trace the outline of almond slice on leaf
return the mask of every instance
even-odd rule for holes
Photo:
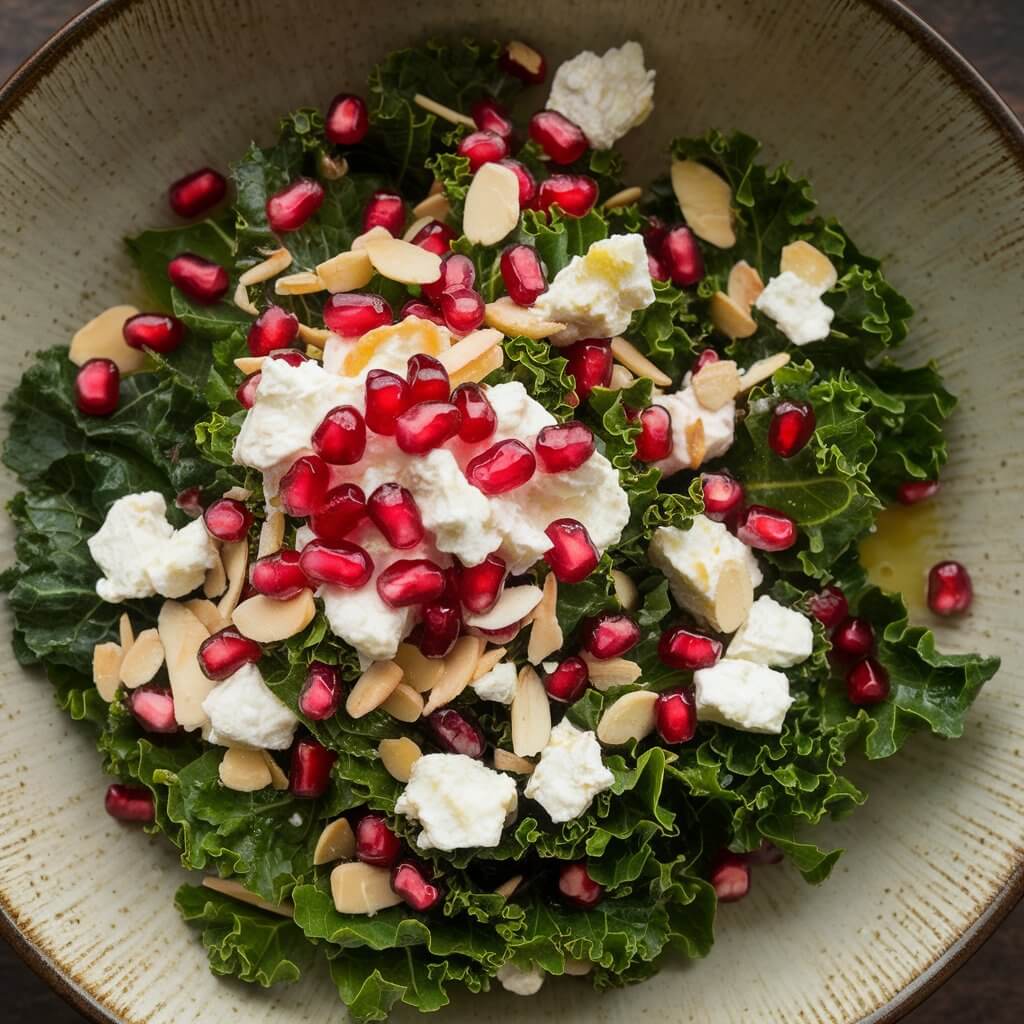
[[[616,361],[630,370],[637,376],[648,378],[658,387],[669,387],[672,383],[671,377],[664,373],[650,360],[639,351],[632,343],[621,337],[616,337],[611,340],[611,352]]]
[[[781,352],[765,358],[754,363],[740,376],[740,392],[746,392],[755,386],[770,378],[773,374],[790,362],[790,357],[789,353]]]
[[[381,706],[401,683],[403,674],[400,666],[393,661],[376,661],[370,665],[353,686],[346,700],[346,712],[353,718],[361,718]]]
[[[120,681],[130,690],[148,683],[157,675],[164,662],[164,649],[157,629],[150,628],[141,632],[135,642],[123,657],[120,668]]]
[[[348,820],[344,818],[338,818],[327,825],[322,832],[315,847],[313,862],[315,866],[319,866],[341,860],[351,860],[355,855],[356,844],[354,832]]]
[[[622,608],[627,611],[634,611],[639,605],[639,591],[634,581],[624,571],[614,568],[611,573],[615,595]]]
[[[223,498],[237,501],[244,502],[250,499],[252,495],[251,490],[238,486],[233,486],[224,492]]]
[[[374,271],[368,255],[365,249],[343,252],[317,265],[316,273],[325,288],[332,293],[350,292],[365,287],[372,279]]]
[[[637,185],[631,187],[627,187],[614,194],[606,200],[603,205],[605,210],[610,210],[631,205],[639,201],[642,197],[643,193],[643,189]]]
[[[781,251],[780,268],[781,272],[792,272],[812,286],[824,292],[834,287],[838,279],[836,269],[827,256],[814,246],[803,240],[798,240],[783,247]]]
[[[317,274],[304,271],[278,278],[275,282],[274,289],[276,295],[299,295],[315,293],[325,290],[325,286]]]
[[[167,672],[174,701],[175,718],[180,726],[189,731],[200,728],[208,723],[208,718],[201,706],[216,684],[205,676],[199,667],[198,652],[200,645],[211,635],[203,624],[184,604],[169,600],[162,605],[158,618],[158,632],[165,652]]]
[[[242,748],[229,748],[224,753],[219,768],[219,779],[225,787],[234,791],[246,793],[257,792],[270,786],[272,781],[269,769],[260,751]]]
[[[543,590],[535,585],[528,584],[505,588],[492,608],[486,613],[464,615],[463,620],[466,626],[486,630],[500,630],[522,621],[533,612],[543,598]]]
[[[464,125],[474,130],[476,126],[474,121],[469,117],[421,94],[415,94],[414,103],[423,109],[451,123]]]
[[[641,666],[635,662],[622,658],[596,659],[584,652],[580,655],[588,666],[590,684],[596,689],[603,692],[618,686],[630,685],[637,682],[642,676]]]
[[[231,619],[244,636],[261,643],[270,643],[285,640],[297,634],[307,627],[316,615],[316,607],[311,589],[305,589],[289,600],[276,600],[260,595],[252,596],[237,606]]]
[[[720,632],[731,633],[738,629],[746,620],[753,602],[753,586],[748,570],[739,560],[730,560],[721,569],[716,587],[713,604],[713,620],[711,624]]]
[[[93,652],[92,671],[94,684],[102,699],[109,704],[113,701],[120,682],[120,669],[123,657],[122,647],[118,644],[113,642],[105,642],[95,645]]]
[[[533,762],[501,748],[496,748],[493,757],[494,770],[508,772],[521,775],[531,775],[536,767]]]
[[[313,347],[323,348],[327,340],[331,335],[330,331],[324,328],[315,328],[300,322],[299,327],[299,336],[303,342],[307,344],[307,355],[322,361],[322,354],[314,357],[312,353]]]
[[[260,751],[265,761],[271,778],[271,784],[274,789],[278,791],[287,791],[289,788],[289,781],[288,777],[278,764],[272,755],[266,750]]]
[[[476,364],[491,351],[497,348],[499,352],[503,336],[499,331],[487,328],[471,332],[438,357],[453,381],[461,371],[467,370]]]
[[[726,290],[728,297],[743,309],[749,311],[765,287],[758,271],[745,260],[740,260],[732,268],[728,277]]]
[[[417,721],[422,715],[424,704],[423,696],[410,686],[401,682],[386,700],[380,705],[380,709],[399,721],[410,723]]]
[[[212,598],[221,596],[227,588],[228,584],[227,575],[219,549],[215,553],[213,566],[207,570],[203,585],[203,592],[205,597]]]
[[[517,891],[523,880],[523,875],[515,875],[508,879],[494,890],[495,893],[502,896],[507,900]]]
[[[536,671],[529,665],[520,671],[517,683],[516,693],[511,706],[511,727],[513,751],[519,757],[527,757],[539,754],[547,744],[551,731],[551,716],[548,696]]]
[[[541,599],[534,610],[527,652],[529,663],[536,665],[563,646],[564,639],[563,632],[557,618],[556,610],[557,604],[557,580],[554,573],[549,573],[545,579]]]
[[[608,387],[612,390],[620,390],[627,387],[634,382],[636,378],[633,373],[621,364],[616,363],[613,367],[611,376]]]
[[[429,195],[413,208],[413,215],[417,218],[427,218],[431,220],[445,221],[451,211],[449,201],[443,193],[439,191]]]
[[[420,747],[408,736],[395,739],[383,739],[378,746],[378,753],[385,768],[392,777],[401,782],[408,782],[411,775],[412,768],[415,763],[422,755]]]
[[[249,548],[247,540],[234,541],[221,544],[221,555],[228,580],[228,587],[217,606],[217,610],[222,618],[229,619],[237,607],[240,596],[246,582],[247,576]]]
[[[498,665],[507,653],[507,648],[500,646],[483,652],[479,659],[472,675],[471,682],[474,682],[485,675]]]
[[[350,247],[351,251],[358,251],[365,248],[372,241],[393,238],[389,230],[381,225],[376,225],[355,238]]]
[[[415,284],[419,285],[432,283],[438,280],[441,274],[441,261],[438,255],[404,240],[391,238],[369,241],[365,248],[374,269],[384,277],[397,282],[409,285]]]
[[[431,714],[434,710],[447,704],[461,694],[472,679],[474,672],[485,646],[485,641],[475,636],[462,636],[456,641],[449,654],[443,659],[444,669],[440,680],[431,690],[429,699],[423,709],[423,716]]]
[[[522,336],[537,340],[544,339],[565,329],[566,324],[558,322],[544,320],[528,308],[518,305],[507,295],[485,305],[485,322],[487,326],[495,329],[508,336]]]
[[[427,692],[439,682],[445,670],[444,660],[439,658],[426,658],[414,644],[402,643],[399,648],[394,660],[403,671],[402,682],[408,685],[418,693]]]
[[[265,911],[289,918],[294,917],[294,905],[289,901],[285,901],[279,904],[273,904],[250,892],[236,881],[207,875],[202,882],[203,886],[228,897],[253,906]]]
[[[236,307],[253,316],[259,316],[259,310],[251,300],[248,295],[248,291],[245,285],[239,283],[237,286],[233,296],[233,302]]]
[[[467,191],[463,215],[463,233],[472,242],[485,245],[494,245],[506,238],[518,225],[520,211],[518,178],[511,169],[495,162],[489,162],[482,165],[476,172]]]
[[[290,252],[284,248],[280,248],[270,253],[263,261],[248,269],[239,276],[239,285],[246,287],[264,282],[278,275],[291,266],[293,258]]]
[[[734,399],[740,388],[740,379],[736,363],[731,360],[722,360],[705,365],[692,379],[692,386],[699,403],[705,408],[711,411],[717,411]]]
[[[450,381],[453,387],[466,382],[481,382],[491,373],[501,368],[504,364],[504,351],[501,344],[497,344],[482,355],[467,364],[460,370],[454,371],[449,374]]]
[[[338,865],[331,871],[330,881],[333,901],[336,910],[343,914],[358,914],[370,916],[402,902],[402,898],[391,889],[390,870],[354,861]]]
[[[68,353],[71,362],[79,366],[94,358],[112,359],[122,374],[138,372],[145,366],[147,359],[145,351],[128,346],[123,335],[123,323],[140,312],[136,307],[128,305],[116,305],[104,311],[85,324],[73,335]]]
[[[216,606],[210,600],[197,598],[184,602],[184,606],[200,621],[210,634],[217,633],[231,624],[229,619],[221,615]]]
[[[285,517],[282,511],[276,508],[270,508],[260,530],[257,557],[262,558],[268,555],[275,553],[281,549],[283,543],[286,524]]]
[[[693,160],[674,160],[671,169],[672,186],[687,225],[700,238],[720,248],[729,248],[735,244],[736,238],[732,225],[732,192],[728,183],[708,167]]]
[[[243,374],[248,376],[262,369],[266,356],[243,356],[233,360],[235,367]]]
[[[658,694],[652,691],[639,690],[626,694],[616,700],[603,714],[596,729],[597,738],[602,743],[608,745],[618,745],[645,738],[655,730],[655,706]]]
[[[532,76],[543,76],[544,58],[539,52],[524,42],[517,40],[511,40],[505,46],[504,53],[510,62],[523,68]]]
[[[709,305],[709,315],[716,329],[732,340],[749,337],[757,331],[757,325],[749,312],[724,292],[718,291],[711,298]]]
[[[121,648],[124,653],[128,652],[135,640],[134,634],[129,615],[126,611],[119,617],[119,639]]]

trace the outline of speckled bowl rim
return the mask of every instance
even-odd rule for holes
[[[970,61],[921,18],[897,0],[857,0],[881,15],[951,74],[956,86],[973,101],[999,134],[1007,158],[1013,161],[1024,176],[1024,125]],[[962,935],[900,992],[858,1024],[894,1024],[931,995],[974,955],[1024,896],[1024,860],[1017,865],[997,895]],[[99,0],[70,20],[16,69],[0,88],[0,123],[4,122],[57,63],[97,29],[141,0]],[[49,954],[22,932],[4,895],[0,892],[0,934],[30,968],[79,1012],[99,1024],[121,1023],[88,992],[64,974]]]

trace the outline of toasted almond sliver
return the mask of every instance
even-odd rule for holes
[[[591,961],[582,960],[568,957],[565,960],[564,974],[571,976],[584,976],[588,975],[592,972],[594,965]]]
[[[542,599],[543,591],[537,586],[529,584],[505,588],[492,608],[486,613],[464,615],[463,620],[466,625],[474,628],[486,630],[500,630],[522,621],[533,612]]]
[[[371,916],[403,901],[391,887],[390,870],[355,861],[340,864],[332,870],[330,878],[333,901],[337,912],[344,914],[362,914]]]
[[[750,313],[724,292],[718,291],[712,297],[709,304],[709,314],[714,327],[727,337],[734,340],[749,337],[757,331],[757,325]]]
[[[385,768],[392,777],[401,782],[408,782],[411,775],[413,765],[423,755],[420,747],[408,736],[395,739],[386,739],[381,741],[378,747],[378,752]]]
[[[417,721],[422,715],[424,704],[423,696],[410,686],[404,683],[400,683],[391,694],[380,706],[383,711],[400,721],[410,723]]]
[[[423,215],[416,217],[402,235],[402,241],[411,242],[421,230],[435,219],[430,216]]]
[[[472,675],[471,682],[474,682],[481,678],[498,665],[507,653],[507,647],[499,646],[483,652],[479,659]]]
[[[372,241],[389,239],[393,237],[388,229],[381,225],[377,225],[355,238],[349,248],[353,251],[358,251],[363,249]]]
[[[136,307],[128,305],[117,305],[107,309],[85,324],[73,335],[68,353],[71,362],[80,366],[90,359],[103,358],[113,360],[122,374],[134,373],[142,369],[148,357],[144,351],[129,346],[124,339],[123,328],[125,321],[139,312]]]
[[[767,357],[752,364],[740,377],[740,392],[746,392],[755,386],[770,378],[773,374],[790,362],[790,354],[783,352]]]
[[[207,572],[204,580],[203,589],[204,596],[211,599],[222,595],[226,589],[228,584],[227,577],[223,561],[219,550],[217,550],[214,557],[214,564]]]
[[[475,122],[469,117],[456,111],[421,94],[416,94],[413,101],[423,109],[454,124],[462,124],[475,129]]]
[[[375,270],[384,277],[400,283],[421,285],[436,282],[441,276],[441,261],[438,255],[404,240],[391,238],[370,241],[364,247]]]
[[[228,587],[217,606],[217,610],[222,618],[230,619],[237,606],[247,575],[249,550],[247,539],[234,542],[227,542],[221,545],[221,555],[228,580]]]
[[[549,573],[545,579],[541,599],[534,611],[527,652],[529,663],[536,665],[563,646],[564,639],[563,632],[557,618],[556,610],[557,604],[557,580],[554,573]]]
[[[260,530],[257,557],[261,558],[279,551],[283,543],[286,524],[285,516],[279,508],[270,508]]]
[[[328,180],[339,180],[347,175],[349,171],[349,166],[347,160],[343,157],[335,158],[323,151],[319,156],[318,167],[320,176]]]
[[[274,288],[276,295],[298,295],[315,293],[325,290],[325,285],[317,274],[303,271],[276,279]]]
[[[463,216],[463,232],[471,242],[493,246],[508,236],[517,227],[520,211],[518,178],[511,169],[495,162],[487,162],[477,170],[467,191]]]
[[[643,190],[639,185],[625,188],[614,194],[605,201],[603,205],[605,210],[610,210],[631,205],[639,201],[642,198]]]
[[[489,374],[502,367],[504,363],[504,351],[502,346],[498,344],[490,348],[482,355],[467,364],[460,369],[449,374],[450,381],[453,387],[462,383],[483,381]]]
[[[289,901],[285,901],[280,904],[273,904],[248,891],[239,883],[233,880],[209,876],[202,880],[203,886],[221,894],[271,913],[290,918],[294,916],[294,905]]]
[[[541,54],[529,45],[519,40],[512,40],[505,45],[505,52],[511,62],[524,68],[532,75],[540,74],[544,65],[544,60]]]
[[[603,692],[618,686],[630,685],[638,681],[643,673],[639,664],[623,658],[602,659],[595,659],[584,651],[581,656],[588,666],[590,684],[596,689]]]
[[[323,363],[323,349],[307,343],[306,354],[309,359]]]
[[[611,573],[614,591],[621,607],[626,611],[633,611],[639,606],[639,592],[635,583],[626,573],[618,569],[613,569]]]
[[[547,338],[565,329],[566,324],[543,319],[526,307],[518,305],[507,295],[485,305],[485,322],[487,326],[495,329],[508,336],[522,336],[537,340]]]
[[[798,240],[783,247],[781,253],[780,268],[782,272],[792,272],[814,287],[824,292],[834,287],[837,281],[837,273],[834,266],[826,255],[814,246],[803,240]]]
[[[442,193],[444,188],[443,183],[439,179],[435,178],[432,182],[428,192],[428,197]]]
[[[289,789],[289,781],[288,777],[278,764],[269,751],[261,750],[260,752],[264,758],[271,778],[271,784],[274,789],[278,791],[285,791]]]
[[[510,878],[500,885],[494,890],[496,894],[502,895],[507,900],[517,891],[523,880],[523,875],[517,875]]]
[[[494,752],[493,761],[495,770],[508,772],[521,775],[531,775],[535,768],[534,763],[513,753],[497,747]]]
[[[346,711],[353,718],[360,718],[380,707],[401,683],[403,674],[400,666],[395,661],[376,661],[369,666],[352,688],[346,701]]]
[[[339,293],[352,291],[365,287],[373,277],[373,267],[364,248],[359,250],[343,252],[317,265],[316,273],[325,288],[332,293]]]
[[[119,637],[121,649],[125,654],[130,649],[135,639],[129,615],[126,611],[119,617]]]
[[[538,674],[532,667],[526,666],[520,671],[517,683],[516,693],[511,706],[511,729],[514,753],[522,758],[536,755],[546,746],[551,732],[551,721],[550,706],[546,692]]]
[[[261,643],[269,643],[284,640],[296,635],[308,626],[316,615],[316,606],[311,589],[305,589],[289,600],[275,600],[259,594],[249,598],[236,607],[232,616],[233,623],[244,636]]]
[[[97,690],[104,701],[110,704],[114,699],[120,680],[120,671],[123,655],[121,646],[114,642],[106,642],[95,645],[93,652],[93,660],[92,664],[93,680]]]
[[[726,291],[729,297],[743,309],[749,311],[765,287],[758,271],[745,260],[740,260],[732,268],[728,278]]]
[[[210,600],[198,598],[184,602],[185,607],[200,621],[210,634],[216,633],[230,625],[230,620],[220,614],[216,606]]]
[[[402,682],[408,685],[418,693],[427,692],[439,682],[445,670],[444,660],[426,658],[414,644],[404,643],[399,646],[395,661],[403,671]]]
[[[157,629],[150,628],[141,632],[134,643],[124,656],[120,668],[120,680],[128,689],[133,689],[152,681],[164,663],[164,650]]]
[[[249,500],[252,495],[251,490],[238,486],[233,486],[225,491],[222,498],[242,502]]]
[[[427,218],[444,222],[450,213],[450,205],[448,200],[440,190],[430,194],[413,208],[413,215],[417,218]]]
[[[611,390],[620,390],[627,387],[635,381],[635,375],[623,365],[618,363],[613,366],[611,377],[608,385]]]
[[[307,354],[309,354],[309,346],[315,346],[322,349],[327,340],[331,335],[330,331],[324,328],[315,328],[300,322],[299,327],[299,336],[307,346]]]
[[[251,300],[248,295],[247,287],[239,282],[233,296],[233,302],[236,307],[253,316],[259,316],[259,310]]]
[[[271,774],[260,751],[240,748],[230,748],[225,751],[219,767],[219,779],[225,787],[238,792],[249,793],[267,788],[271,783]]]
[[[438,357],[451,377],[480,358],[493,348],[500,345],[503,337],[499,331],[490,329],[480,329],[467,335]]]
[[[242,373],[247,376],[259,371],[262,369],[263,364],[267,357],[265,356],[243,356],[233,360],[235,367]]]
[[[740,389],[740,379],[736,364],[733,360],[720,360],[704,366],[692,379],[692,386],[699,403],[705,408],[711,411],[717,411],[735,398]]]
[[[693,160],[677,160],[672,162],[671,175],[673,189],[687,224],[698,237],[720,248],[729,248],[735,244],[736,238],[732,225],[731,189],[728,183],[708,167]]]
[[[631,343],[622,337],[616,337],[611,340],[611,349],[613,356],[618,362],[626,367],[639,377],[649,378],[657,387],[669,387],[673,380],[645,356]]]
[[[449,654],[443,659],[444,669],[441,679],[431,690],[429,699],[423,709],[423,716],[431,714],[434,710],[447,704],[462,693],[473,677],[474,671],[485,646],[485,641],[477,637],[469,636],[461,636],[455,643]]]
[[[354,857],[356,845],[354,831],[346,818],[338,818],[327,825],[322,832],[315,846],[313,864],[319,866],[341,860],[350,860]]]
[[[246,287],[266,281],[280,274],[292,264],[293,258],[290,252],[284,248],[279,248],[268,255],[266,259],[243,272],[239,278],[239,285]]]
[[[179,725],[190,732],[207,724],[208,718],[201,705],[216,684],[205,676],[199,667],[198,649],[210,634],[201,621],[184,605],[176,601],[167,600],[163,603],[158,618],[158,632],[165,652],[167,671],[174,702],[175,717]]]
[[[655,706],[658,694],[652,691],[639,690],[626,694],[616,700],[604,713],[597,726],[596,734],[599,741],[607,745],[617,745],[624,744],[632,740],[640,740],[653,732],[655,727]]]
[[[732,633],[741,626],[749,614],[753,600],[753,588],[749,573],[742,563],[736,560],[730,560],[721,568],[714,596],[713,609],[714,620],[711,624],[721,632]]]
[[[704,424],[702,418],[697,418],[689,423],[686,427],[684,433],[689,461],[689,468],[696,469],[702,464],[706,453],[706,448]]]

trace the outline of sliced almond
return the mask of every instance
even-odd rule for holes
[[[328,338],[332,335],[330,331],[324,328],[315,328],[300,322],[299,327],[299,336],[303,342],[307,344],[307,354],[309,354],[311,346],[315,346],[322,349]],[[318,358],[322,359],[322,355]]]
[[[634,611],[639,605],[639,591],[631,577],[621,570],[613,569],[611,573],[615,595],[621,607],[626,611]]]
[[[611,351],[615,360],[626,367],[638,377],[649,378],[657,387],[669,387],[672,383],[672,378],[662,371],[636,348],[632,343],[621,337],[616,337],[611,340]]]
[[[450,212],[450,204],[443,192],[439,191],[430,194],[413,208],[413,215],[417,218],[427,218],[431,220],[445,221]]]
[[[343,252],[317,265],[316,273],[325,288],[332,293],[339,293],[352,291],[365,287],[373,277],[373,267],[365,249]]]
[[[726,291],[729,297],[743,309],[748,311],[763,291],[765,286],[757,270],[745,260],[740,260],[732,268],[728,277]]]
[[[456,641],[449,654],[443,659],[444,667],[441,679],[431,690],[429,699],[423,709],[423,716],[431,714],[434,710],[447,704],[461,694],[472,679],[477,664],[485,646],[485,641],[475,636],[462,636]]]
[[[452,109],[421,94],[416,94],[413,101],[423,109],[453,124],[460,124],[475,129],[475,123],[471,118]]]
[[[685,428],[684,433],[689,461],[689,468],[696,469],[702,464],[706,452],[704,424],[702,419],[698,418],[689,423]]]
[[[372,241],[389,239],[393,237],[388,229],[380,225],[376,225],[355,238],[352,243],[350,249],[356,251],[363,249]]]
[[[238,792],[249,793],[264,789],[271,785],[271,775],[265,760],[260,751],[241,748],[228,748],[224,754],[219,767],[219,779],[225,787]]]
[[[246,356],[236,358],[233,362],[236,368],[243,374],[248,376],[261,370],[266,358],[265,356]]]
[[[330,878],[333,901],[336,910],[343,914],[361,914],[371,916],[383,910],[401,903],[403,899],[392,890],[389,869],[354,861],[338,865],[332,870]]]
[[[299,295],[315,293],[325,290],[325,286],[317,274],[304,271],[278,278],[275,282],[274,288],[276,295]]]
[[[582,960],[569,957],[565,957],[564,973],[569,976],[584,976],[588,975],[592,972],[594,965],[591,961]]]
[[[487,326],[495,329],[508,336],[522,336],[536,340],[544,339],[565,329],[566,324],[543,319],[528,308],[518,305],[507,295],[485,305],[485,322]]]
[[[605,210],[610,210],[625,207],[634,204],[642,198],[643,190],[639,185],[625,188],[614,194],[605,201],[603,205]]]
[[[246,287],[270,280],[290,267],[293,261],[291,253],[286,248],[280,248],[270,253],[262,262],[248,269],[239,276],[239,283],[242,287]]]
[[[731,560],[722,567],[719,575],[714,597],[713,608],[714,621],[712,623],[720,632],[731,633],[738,629],[746,620],[753,602],[753,587],[748,570],[739,560]]]
[[[224,492],[222,498],[237,501],[244,502],[250,499],[252,495],[251,490],[238,486],[233,486]]]
[[[354,831],[346,818],[338,818],[326,826],[322,832],[315,847],[313,863],[316,867],[342,860],[350,860],[354,858],[356,845]]]
[[[158,618],[158,632],[165,652],[167,671],[174,702],[175,717],[179,725],[190,732],[207,724],[208,718],[201,705],[217,683],[205,677],[199,666],[198,655],[199,646],[211,635],[203,624],[184,604],[168,600],[163,603]]]
[[[251,300],[248,295],[248,291],[245,285],[239,283],[237,286],[233,296],[233,302],[236,307],[253,316],[259,316],[259,310]]]
[[[749,337],[757,331],[757,325],[750,313],[724,292],[718,291],[712,297],[709,304],[709,314],[714,327],[727,337],[734,340]]]
[[[439,179],[435,178],[432,182],[428,192],[428,197],[442,193],[444,188],[443,183]]]
[[[790,362],[790,357],[789,353],[781,352],[765,358],[752,364],[740,377],[740,392],[746,392],[755,386],[770,378],[773,374]]]
[[[347,161],[344,157],[334,158],[325,152],[321,152],[318,162],[319,176],[327,180],[339,180],[347,175],[349,171],[349,166]]]
[[[391,238],[371,241],[366,244],[365,249],[375,270],[385,278],[408,285],[415,284],[419,285],[432,283],[438,280],[441,274],[441,261],[439,256],[421,247],[400,239]]]
[[[705,408],[711,411],[717,411],[735,398],[740,388],[740,379],[736,363],[731,360],[720,360],[704,366],[692,379],[692,386],[699,403]]]
[[[463,369],[478,361],[488,352],[501,344],[502,336],[499,331],[490,329],[480,329],[467,335],[438,357],[451,377],[455,376]]]
[[[596,659],[583,651],[582,656],[588,667],[590,684],[596,689],[603,692],[618,686],[630,685],[638,681],[642,674],[641,666],[635,662],[622,658]]]
[[[207,572],[204,580],[203,589],[204,596],[211,599],[222,595],[226,589],[228,584],[226,572],[219,549],[214,555],[214,564]]]
[[[422,715],[424,704],[423,696],[410,686],[404,683],[400,683],[391,694],[380,706],[383,711],[400,721],[410,723],[417,721]]]
[[[782,272],[792,272],[809,284],[823,292],[833,288],[837,281],[837,273],[834,266],[826,255],[814,246],[803,240],[798,240],[783,247],[781,253],[780,268]]]
[[[247,540],[223,543],[221,547],[221,555],[228,580],[228,587],[217,606],[217,610],[222,618],[230,619],[238,604],[239,599],[247,578],[249,548]]]
[[[119,617],[119,637],[121,649],[125,654],[130,649],[135,640],[134,634],[129,615],[126,611]]]
[[[541,599],[534,611],[527,652],[528,661],[536,666],[550,655],[562,647],[564,640],[563,632],[557,618],[557,580],[554,573],[549,573],[545,579]]]
[[[275,600],[259,594],[249,598],[237,606],[232,616],[233,623],[244,636],[261,643],[270,643],[284,640],[296,635],[308,626],[316,615],[316,606],[311,589],[305,589],[289,600]]]
[[[547,744],[551,731],[551,717],[549,700],[540,677],[532,667],[526,666],[520,671],[517,683],[516,693],[511,706],[511,729],[514,753],[522,758],[539,754]]]
[[[437,658],[426,658],[414,644],[402,643],[399,648],[394,660],[403,671],[402,682],[419,693],[427,692],[439,682],[445,670],[444,660]]]
[[[489,162],[482,165],[475,174],[466,194],[463,218],[463,233],[472,242],[487,245],[494,245],[504,239],[517,227],[520,213],[518,178],[512,170],[496,162]]]
[[[307,345],[306,350],[306,354],[309,359],[323,363],[323,349],[312,345]]]
[[[402,681],[402,669],[395,661],[376,661],[369,666],[352,688],[346,701],[346,711],[353,718],[361,718],[380,707],[394,691]]]
[[[504,362],[504,351],[501,345],[497,344],[476,359],[468,363],[460,369],[449,374],[450,381],[453,387],[465,382],[481,382],[491,373],[503,366]]]
[[[103,358],[112,360],[122,374],[138,372],[146,363],[146,352],[128,345],[123,336],[123,327],[126,321],[140,312],[136,307],[128,305],[117,305],[103,311],[83,326],[73,335],[68,353],[71,362],[80,366],[90,359]]]
[[[627,387],[634,382],[636,378],[633,373],[620,363],[613,366],[611,377],[608,385],[611,390],[620,390]]]
[[[114,699],[120,680],[120,669],[123,657],[122,649],[120,645],[114,642],[105,642],[95,645],[93,652],[93,660],[92,664],[93,680],[97,690],[104,701],[110,704]]]
[[[260,752],[264,758],[271,778],[271,784],[274,789],[278,791],[284,791],[288,790],[290,785],[288,777],[278,764],[269,751],[261,750]]]
[[[216,605],[206,599],[194,599],[184,602],[185,607],[200,621],[210,634],[218,632],[230,625],[230,620],[220,614]]]
[[[281,549],[283,542],[286,525],[285,515],[279,508],[270,508],[260,530],[257,557],[262,558],[275,553]]]
[[[687,224],[698,237],[720,248],[729,248],[735,244],[736,238],[732,225],[732,192],[728,183],[708,167],[693,160],[677,160],[672,162],[671,175],[673,189]]]
[[[420,747],[408,736],[395,739],[386,739],[381,741],[378,747],[378,752],[385,768],[392,777],[401,782],[408,782],[411,775],[413,765],[423,755]]]
[[[495,889],[495,893],[501,895],[507,900],[517,891],[523,880],[523,875],[517,875],[511,877]]]
[[[483,652],[479,659],[472,675],[471,682],[474,682],[481,678],[495,668],[507,654],[507,648],[500,646]]]
[[[524,68],[533,76],[542,75],[544,64],[544,58],[538,51],[522,41],[512,40],[505,45],[505,53],[509,61]]]
[[[120,681],[131,690],[151,681],[158,673],[164,662],[164,649],[157,629],[150,628],[141,632],[135,642],[123,657],[120,668]]]
[[[402,238],[403,241],[410,242],[418,235],[420,231],[434,220],[435,218],[423,215],[416,218],[403,233]]]
[[[294,916],[294,905],[289,901],[285,901],[280,904],[273,904],[246,890],[241,884],[234,880],[208,876],[201,881],[203,886],[221,894],[271,913],[290,918]]]
[[[522,621],[535,609],[542,599],[543,593],[540,587],[529,585],[505,587],[492,609],[485,613],[464,615],[463,620],[465,625],[484,630],[500,630]]]
[[[493,761],[495,770],[508,772],[520,775],[531,775],[535,768],[534,763],[513,753],[497,747],[494,752]]]
[[[651,734],[655,728],[655,706],[658,694],[652,691],[639,690],[626,694],[616,700],[603,714],[596,729],[597,738],[602,743],[608,745],[618,745],[627,743],[633,740],[640,740]]]

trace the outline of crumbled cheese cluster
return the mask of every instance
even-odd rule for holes
[[[822,290],[809,283],[791,271],[785,271],[770,280],[755,302],[755,307],[773,319],[781,331],[794,345],[802,346],[828,337],[834,312],[821,298]]]
[[[784,673],[750,661],[726,658],[709,668],[696,671],[694,675],[694,691],[698,720],[714,722],[750,732],[774,734],[781,733],[785,716],[793,701],[789,693],[789,682]]]
[[[804,661],[811,655],[813,647],[813,629],[807,617],[780,604],[768,596],[763,596],[754,602],[746,621],[733,636],[727,651],[727,657],[779,668],[792,667]]]
[[[547,811],[553,823],[562,823],[580,816],[589,808],[595,796],[611,787],[614,782],[614,776],[603,763],[600,746],[594,732],[580,730],[564,718],[552,731],[547,744],[541,752],[541,757],[525,788],[525,795],[536,801]]]
[[[290,748],[298,722],[297,718],[269,689],[257,667],[248,663],[216,686],[201,705],[211,722],[205,738],[211,743],[227,746],[239,744],[259,749],[282,750]]]
[[[655,403],[664,407],[670,414],[672,425],[673,449],[669,457],[655,464],[665,477],[684,469],[696,469],[700,462],[718,458],[725,454],[732,445],[735,434],[735,401],[727,401],[719,410],[712,411],[701,405],[692,387],[687,387],[677,392],[658,397]],[[695,465],[695,453],[690,451],[690,440],[691,432],[699,420],[703,441],[702,454]]]
[[[513,662],[504,661],[470,684],[477,698],[510,706],[515,696],[517,683],[517,671]]]

